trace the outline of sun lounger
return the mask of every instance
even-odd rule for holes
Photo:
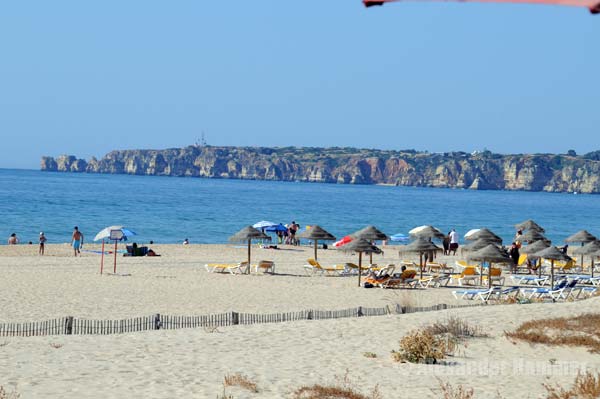
[[[427,261],[426,266],[427,270],[432,273],[451,273],[455,270],[453,268],[449,266],[446,263],[428,262]]]
[[[476,298],[478,299],[487,300],[496,288],[490,289],[466,289],[456,290],[452,291],[453,296],[457,299],[467,299],[471,300]]]
[[[504,285],[505,279],[504,275],[503,277],[502,274],[502,269],[498,268],[492,268],[491,273],[491,281],[493,285],[496,281],[496,283],[501,283],[498,285]],[[484,274],[483,279],[487,281],[488,276]]]
[[[452,275],[452,278],[456,279],[460,286],[465,285],[472,283],[476,284],[480,281],[481,277],[477,272],[477,268],[470,266],[463,269],[460,275]]]
[[[424,277],[419,280],[419,284],[421,288],[425,288],[447,286],[451,280],[451,276],[448,274],[443,274],[441,275],[433,275]]]
[[[549,297],[553,299],[553,300],[560,297],[563,297],[563,293],[568,284],[571,284],[565,279],[559,282],[558,284],[551,288],[521,288],[521,293],[528,298],[540,298]],[[576,279],[575,283],[571,289],[576,285]]]
[[[345,265],[326,266],[322,266],[319,262],[312,258],[307,260],[308,264],[304,266],[305,271],[310,275],[321,274],[319,275],[335,276],[348,275],[347,270]]]
[[[585,298],[588,297],[588,298],[594,296],[598,291],[598,287],[592,286],[577,286],[573,289],[572,294],[575,299],[579,299],[581,297]],[[577,294],[576,295],[573,293],[577,292]]]
[[[539,286],[542,286],[547,283],[549,277],[545,276],[540,277],[536,275],[511,275],[510,277],[514,284],[521,285],[527,285],[531,284]]]
[[[248,262],[241,262],[237,264],[210,263],[205,265],[206,270],[211,273],[225,273],[227,272],[231,274],[239,274],[246,273],[248,269]]]
[[[392,288],[403,287],[416,288],[419,281],[416,277],[417,273],[416,270],[407,269],[400,274],[396,274],[380,285],[383,288]]]
[[[264,273],[270,272],[272,274],[276,273],[275,272],[275,263],[271,261],[267,261],[263,260],[257,264],[252,266],[253,269],[256,274],[260,270]]]

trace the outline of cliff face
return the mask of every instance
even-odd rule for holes
[[[462,188],[482,190],[515,190],[561,192],[600,193],[600,161],[574,156],[546,154],[526,155],[500,155],[488,153],[468,154],[460,152],[439,154],[419,153],[412,151],[390,151],[343,148],[273,148],[190,146],[182,149],[112,151],[99,160],[92,158],[87,162],[74,156],[42,157],[41,170],[49,171],[202,177],[265,180],[299,181],[353,184],[388,184],[393,185]]]

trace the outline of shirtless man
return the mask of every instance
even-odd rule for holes
[[[16,233],[12,233],[9,238],[8,241],[8,245],[15,245],[19,243],[19,241],[17,237]]]
[[[83,244],[84,237],[82,233],[79,231],[77,226],[75,226],[74,229],[72,236],[72,244],[74,251],[74,256],[80,255],[80,249]]]

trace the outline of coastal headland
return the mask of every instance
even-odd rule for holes
[[[570,150],[567,154],[497,154],[487,151],[471,153],[461,152],[432,153],[409,150],[386,150],[349,148],[277,147],[231,147],[194,145],[189,147],[158,150],[119,150],[110,152],[100,159],[92,158],[88,160],[80,159],[72,155],[63,155],[56,157],[44,156],[41,160],[41,171],[199,177],[208,178],[316,182],[346,184],[378,184],[402,186],[435,187],[482,190],[508,190],[587,193],[600,193],[600,159],[598,151],[579,156]]]

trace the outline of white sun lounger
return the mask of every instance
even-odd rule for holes
[[[206,270],[211,273],[220,273],[241,274],[247,272],[249,266],[247,262],[241,262],[237,264],[213,263],[205,264]]]
[[[545,276],[540,277],[532,275],[511,275],[510,277],[513,281],[514,284],[521,285],[527,285],[531,284],[533,285],[542,286],[547,283],[549,277]]]

